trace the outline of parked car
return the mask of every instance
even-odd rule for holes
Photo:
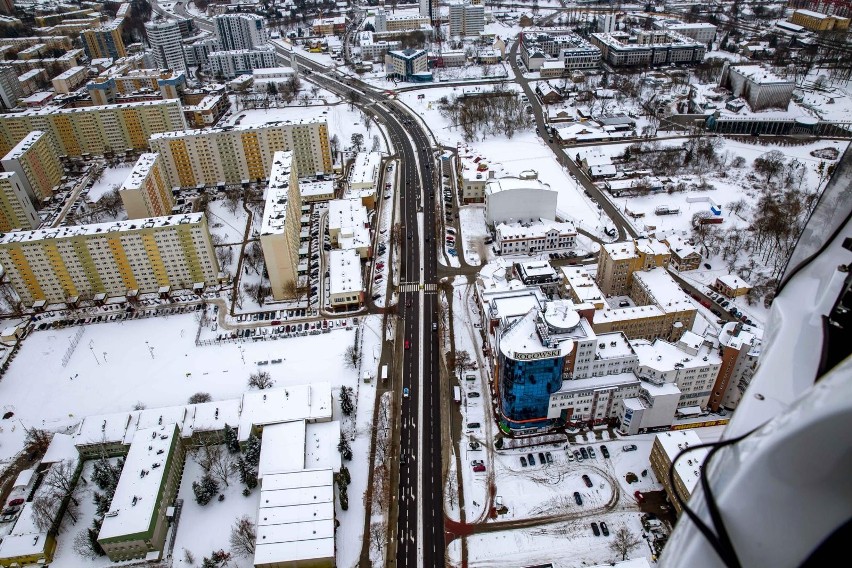
[[[483,465],[484,465],[484,461],[482,460],[472,460],[471,463],[472,466]]]
[[[481,464],[474,466],[473,469],[474,472],[482,472],[486,471],[485,465],[484,464]]]
[[[575,491],[573,494],[575,501],[577,505],[582,506],[583,502],[581,496],[579,492]]]
[[[546,462],[546,460],[543,452],[539,452],[538,454],[539,462],[540,464],[544,465]]]
[[[609,458],[610,456],[608,449],[605,444],[600,446],[601,452],[604,458]]]
[[[468,397],[471,398],[476,398],[480,397],[480,393],[475,391],[471,391],[468,393]]]
[[[609,536],[609,531],[607,526],[605,522],[600,522],[600,529],[604,537],[605,536]]]
[[[623,446],[622,450],[626,452],[629,451],[634,451],[638,449],[636,445],[634,444],[628,444]]]
[[[708,269],[712,269],[711,265],[708,263],[704,263],[704,268],[710,270]]]
[[[545,452],[545,455],[546,463],[551,464],[553,463],[553,458],[551,452]]]
[[[568,462],[572,462],[576,460],[575,459],[573,452],[569,451],[566,451],[566,458]]]
[[[573,454],[578,462],[582,462],[584,458],[582,456],[581,452],[578,450],[574,450]]]
[[[585,447],[581,447],[579,451],[583,458],[584,459],[588,459],[589,457],[589,455],[587,450]]]
[[[595,522],[591,522],[591,527],[593,532],[595,536],[600,536],[600,530],[597,523]]]
[[[586,486],[590,488],[594,485],[593,484],[590,478],[587,474],[582,474],[582,478]]]
[[[595,451],[593,447],[589,446],[588,449],[589,456],[591,459],[595,459],[596,458],[596,454]]]
[[[534,457],[532,453],[530,453],[527,455],[527,459],[528,461],[530,466],[534,466],[536,463]]]
[[[522,467],[527,467],[527,461],[525,457],[524,456],[520,456],[520,462]]]
[[[634,497],[635,497],[638,503],[643,503],[645,500],[645,498],[641,491],[637,490],[634,493]]]

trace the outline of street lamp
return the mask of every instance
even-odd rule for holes
[[[93,340],[90,340],[89,347],[99,367],[100,363],[94,351],[93,342]]]

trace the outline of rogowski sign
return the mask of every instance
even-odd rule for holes
[[[535,353],[515,353],[515,360],[533,360],[557,357],[561,354],[559,350],[549,350]]]

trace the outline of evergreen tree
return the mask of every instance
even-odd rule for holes
[[[339,490],[339,496],[341,509],[345,511],[348,510],[348,493],[345,487]]]
[[[203,506],[210,502],[210,500],[219,492],[219,484],[208,472],[201,478],[200,482],[196,481],[192,484],[193,491],[195,495],[197,503]]]
[[[352,452],[348,441],[344,436],[343,432],[341,432],[339,441],[337,449],[341,454],[344,459],[348,460],[352,460]]]
[[[244,454],[245,461],[250,465],[256,468],[258,466],[260,457],[261,443],[260,439],[252,433],[246,443]]]
[[[230,453],[238,453],[240,449],[236,430],[225,423],[224,432],[224,441],[226,446]]]
[[[352,399],[353,392],[351,387],[344,386],[341,389],[339,397],[340,399],[340,405],[342,413],[347,416],[350,416],[354,410],[354,405]]]
[[[101,546],[98,542],[98,537],[99,529],[97,530],[88,527],[87,532],[88,539],[90,543],[92,551],[99,556],[104,556],[105,552]]]
[[[351,477],[348,469],[345,465],[341,465],[340,475],[342,480],[343,485],[348,486],[351,482]]]

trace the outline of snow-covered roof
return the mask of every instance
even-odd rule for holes
[[[98,536],[100,540],[147,532],[151,524],[151,520],[159,508],[158,495],[167,470],[166,465],[169,459],[174,439],[178,434],[177,424],[171,423],[144,429],[138,431],[125,459],[125,463],[110,506],[110,510],[106,513]]]
[[[672,253],[677,255],[680,258],[685,258],[693,254],[698,254],[697,250],[691,245],[682,236],[673,234],[668,236],[665,238]]]
[[[558,276],[555,270],[547,260],[530,260],[516,263],[518,267],[519,272],[528,277],[533,277],[548,276],[555,279]]]
[[[500,223],[496,225],[496,230],[501,240],[544,239],[547,234],[554,231],[561,235],[576,235],[576,230],[574,224],[570,222],[557,222],[541,218],[538,222],[532,223]]]
[[[335,472],[339,472],[341,467],[341,455],[337,448],[339,441],[341,429],[339,420],[328,422],[317,422],[308,424],[305,431],[304,452],[304,465],[306,469],[330,469]]]
[[[513,321],[501,334],[499,347],[501,352],[507,357],[515,360],[562,357],[567,356],[572,350],[574,346],[574,341],[570,339],[550,338],[544,339],[541,332],[543,324],[539,319],[539,309],[533,308],[526,315]]]
[[[329,279],[329,294],[332,295],[361,292],[364,288],[361,273],[361,263],[360,258],[355,249],[351,248],[339,249],[330,251],[328,257]]]
[[[294,421],[271,425],[264,428],[261,444],[261,450],[258,468],[258,478],[263,479],[266,475],[274,473],[286,473],[294,471],[301,471],[305,469],[305,436],[306,424],[304,420],[296,420]]]
[[[202,403],[188,406],[188,414],[183,426],[181,436],[187,438],[197,432],[223,430],[225,423],[234,428],[239,424],[240,406],[240,399],[229,399],[225,400]]]
[[[526,179],[515,177],[504,177],[489,179],[486,185],[485,192],[487,196],[502,192],[524,189],[530,189],[544,191],[556,191],[546,184],[537,179]]]
[[[620,332],[598,334],[597,339],[596,358],[605,359],[623,358],[635,354],[634,350],[624,334]]]
[[[672,371],[678,368],[695,369],[721,364],[721,360],[718,354],[707,349],[700,350],[694,355],[684,350],[678,345],[659,339],[652,342],[642,339],[637,339],[630,342],[639,359],[639,365],[663,373]]]
[[[318,421],[327,421],[331,419],[332,409],[331,387],[329,382],[315,382],[315,383],[254,391],[243,393],[239,426],[239,441],[247,441],[253,426],[264,426],[297,420]]]
[[[142,183],[147,177],[155,163],[159,155],[158,153],[142,153],[130,173],[121,186],[121,190],[136,189],[140,188]]]
[[[75,460],[79,458],[79,453],[74,443],[74,436],[61,433],[55,433],[52,438],[47,450],[41,461],[44,465],[68,460]]]
[[[45,545],[47,538],[47,533],[37,533],[35,534],[13,535],[5,536],[0,544],[0,558],[11,558],[35,556],[44,554]]]
[[[91,224],[50,228],[31,231],[17,231],[3,234],[0,238],[0,244],[23,242],[35,242],[45,240],[71,238],[79,236],[93,235],[132,231],[140,231],[146,228],[173,226],[184,224],[193,224],[200,223],[204,218],[204,212],[177,215]]]
[[[129,426],[133,423],[138,415],[139,411],[134,411],[104,415],[97,415],[86,417],[80,424],[74,436],[76,446],[95,444],[123,442]]]
[[[272,474],[264,477],[261,482],[260,507],[258,513],[257,536],[253,565],[275,564],[317,559],[333,559],[335,555],[335,538],[333,470],[328,469]]]
[[[356,155],[355,161],[350,171],[349,182],[350,187],[357,189],[363,189],[375,186],[378,180],[378,173],[382,155],[377,152],[361,152]]]
[[[35,130],[28,134],[21,140],[2,158],[3,160],[16,159],[20,158],[25,153],[44,135],[44,132]]]
[[[594,315],[593,320],[594,324],[599,324],[616,322],[662,316],[665,315],[661,308],[655,305],[648,305],[646,306],[615,308],[606,310],[597,310]]]
[[[773,84],[784,84],[795,85],[793,81],[781,77],[777,75],[770,70],[759,65],[738,65],[730,67],[730,69],[758,84],[764,85]]]
[[[656,435],[655,440],[671,461],[683,450],[691,446],[696,446],[703,443],[696,432],[687,429],[661,433]],[[683,456],[674,464],[676,472],[687,490],[691,493],[700,478],[700,468],[710,449],[702,448]]]
[[[287,214],[292,168],[293,152],[277,151],[273,157],[273,164],[268,182],[261,231],[261,235],[274,234],[283,232]]]
[[[637,271],[633,272],[634,281],[638,281],[651,298],[652,302],[666,312],[681,311],[695,309],[695,306],[687,295],[669,273],[663,267],[658,267],[645,271]]]
[[[367,211],[360,199],[338,199],[329,201],[329,207],[327,217],[328,226],[330,231],[339,230],[345,227],[359,226],[366,226],[368,222],[368,218]]]
[[[735,275],[729,274],[717,277],[717,281],[726,286],[734,290],[742,288],[750,288],[751,286],[747,282]]]
[[[763,329],[743,324],[739,322],[728,322],[722,328],[719,335],[719,341],[721,345],[734,349],[742,350],[744,346],[748,346],[748,353],[751,355],[760,355],[762,344]]]
[[[583,266],[563,266],[561,269],[564,281],[572,290],[580,302],[588,302],[600,305],[602,309],[607,309],[608,305],[603,301],[605,296],[589,272]]]
[[[20,472],[13,483],[13,487],[26,487],[31,481],[35,473],[35,469],[25,469]]]
[[[125,435],[124,444],[129,446],[138,432],[168,424],[176,424],[181,431],[187,417],[187,406],[182,405],[180,406],[165,407],[150,409],[144,409],[140,411],[134,424],[134,428],[129,428]]]
[[[514,289],[510,290],[505,289],[484,294],[485,300],[490,307],[491,317],[498,319],[502,319],[524,315],[534,308],[540,308],[545,299],[541,291],[538,287],[532,286],[522,288],[518,290]]]

